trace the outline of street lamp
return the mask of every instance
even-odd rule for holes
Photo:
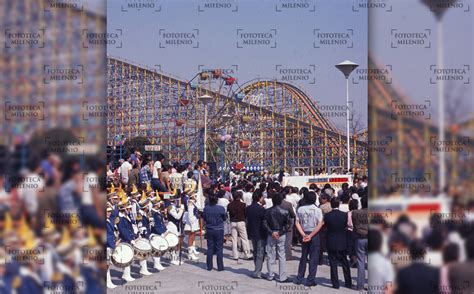
[[[207,161],[207,118],[207,105],[211,102],[212,98],[212,97],[206,94],[207,95],[203,95],[198,98],[200,102],[204,105],[204,161]]]
[[[444,67],[443,56],[444,47],[443,46],[442,18],[449,7],[458,0],[421,0],[422,3],[426,5],[435,16],[437,23],[437,44],[437,66],[442,69]],[[444,83],[443,79],[437,80],[438,108],[438,112],[439,124],[438,135],[440,142],[444,142],[445,138],[445,132],[444,89]],[[441,194],[446,186],[446,162],[444,150],[439,150],[439,187]]]
[[[346,117],[347,129],[347,168],[348,174],[350,171],[350,128],[349,124],[350,120],[349,99],[349,76],[352,71],[358,67],[358,64],[355,63],[348,60],[346,60],[334,66],[338,69],[343,73],[346,79],[346,113],[347,119]]]
[[[225,142],[231,139],[231,135],[227,134],[225,134],[221,136],[221,180],[224,181],[224,177],[225,173],[224,174],[225,162]],[[233,115],[226,113],[221,116],[224,125],[228,125],[226,124],[231,121],[233,117]]]

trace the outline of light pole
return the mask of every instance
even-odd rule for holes
[[[350,121],[349,98],[349,76],[352,71],[359,66],[355,63],[348,60],[346,60],[334,66],[337,68],[343,73],[346,79],[346,110],[347,138],[347,173],[350,173],[350,125],[349,127]]]
[[[225,175],[224,171],[225,165],[225,142],[231,139],[231,135],[224,133],[225,134],[221,136],[221,179],[224,183],[224,175]],[[230,114],[223,114],[222,117],[221,117],[224,124],[224,126],[226,126],[228,122],[232,120],[233,116]]]
[[[442,69],[444,65],[443,55],[444,51],[443,41],[442,18],[447,10],[456,0],[422,0],[423,4],[427,5],[431,12],[433,12],[437,21],[437,65],[438,69]],[[437,81],[438,110],[439,125],[438,132],[439,142],[443,143],[445,139],[445,132],[444,89],[444,84],[443,79]],[[446,186],[446,164],[445,153],[442,147],[439,153],[439,189],[442,194]]]
[[[212,98],[212,97],[206,94],[199,97],[199,101],[204,105],[204,161],[207,162],[207,105],[211,102]]]

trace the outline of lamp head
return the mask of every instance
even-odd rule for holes
[[[420,1],[424,4],[434,13],[437,20],[440,21],[443,16],[445,13],[449,8],[453,4],[459,0],[422,0]]]
[[[334,66],[336,66],[345,76],[347,80],[351,72],[359,66],[359,65],[351,61],[347,60],[344,61]]]
[[[205,105],[209,104],[211,102],[212,98],[210,95],[204,94],[206,95],[203,95],[198,98],[201,103]]]

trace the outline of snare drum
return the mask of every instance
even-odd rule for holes
[[[176,234],[169,232],[167,232],[164,236],[167,242],[168,242],[168,247],[169,245],[168,251],[173,251],[179,249],[177,248],[179,243],[179,238]]]
[[[133,248],[135,252],[135,256],[137,260],[141,261],[146,259],[151,253],[152,252],[152,248],[149,241],[148,240],[143,238],[138,238],[140,239],[135,240]]]
[[[116,247],[112,253],[111,258],[112,263],[116,266],[119,267],[124,268],[128,266],[133,262],[134,254],[134,250],[132,246],[126,243],[121,243],[116,246]]]
[[[150,244],[152,247],[152,255],[156,257],[160,257],[167,251],[169,246],[167,240],[163,237],[159,235],[153,234],[155,235],[152,235],[150,240]]]

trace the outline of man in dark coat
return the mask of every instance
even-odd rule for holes
[[[334,288],[339,289],[339,284],[338,273],[337,269],[338,263],[341,263],[346,287],[350,288],[352,287],[350,270],[347,255],[347,235],[346,231],[348,219],[347,213],[339,210],[340,201],[335,197],[331,199],[331,206],[332,210],[328,213],[324,215],[324,223],[327,228],[327,247],[329,259],[331,281]]]
[[[253,192],[252,200],[252,204],[246,208],[246,217],[248,238],[252,241],[252,245],[254,250],[254,261],[255,269],[252,275],[255,278],[261,278],[261,272],[264,260],[266,242],[266,238],[267,238],[265,229],[263,226],[263,222],[265,215],[265,210],[261,203],[262,202],[263,194],[259,191]]]
[[[410,246],[410,255],[412,260],[411,264],[399,270],[396,280],[396,286],[397,288],[396,293],[410,294],[421,293],[439,293],[440,277],[440,270],[428,264],[424,261],[424,257],[426,250],[421,241],[415,240]]]

